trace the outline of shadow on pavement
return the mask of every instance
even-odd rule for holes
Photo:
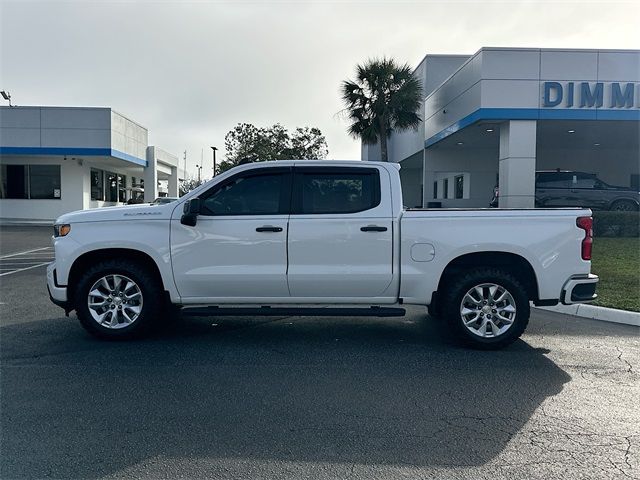
[[[429,466],[468,466],[484,464],[499,454],[545,399],[558,393],[570,377],[541,352],[520,341],[504,351],[485,352],[460,349],[448,341],[436,320],[312,318],[185,318],[152,339],[121,343],[101,342],[88,337],[74,319],[56,319],[8,326],[1,329],[2,455],[0,477],[97,477],[116,473],[154,458],[208,459],[225,458]]]

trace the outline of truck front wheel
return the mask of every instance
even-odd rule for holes
[[[162,288],[158,279],[142,265],[129,260],[114,259],[101,261],[91,267],[80,277],[76,291],[75,300],[77,315],[83,327],[93,335],[103,339],[128,339],[140,337],[149,331],[159,317],[159,307],[162,303]]]
[[[443,311],[456,337],[465,344],[479,349],[498,349],[510,344],[522,335],[528,323],[530,314],[529,300],[525,287],[510,273],[496,268],[478,268],[466,272],[459,278],[448,282],[448,288],[444,294]]]

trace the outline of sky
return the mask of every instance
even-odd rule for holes
[[[182,157],[187,150],[188,169],[193,174],[202,157],[205,172],[212,167],[211,145],[219,147],[218,160],[224,156],[224,135],[240,121],[266,127],[278,122],[290,129],[300,126],[319,127],[326,137],[331,159],[360,159],[360,143],[347,135],[339,92],[340,82],[353,76],[356,65],[374,57],[389,56],[414,67],[428,54],[472,54],[483,46],[640,49],[640,1],[613,2],[575,1],[304,1],[144,1],[0,1],[0,89],[9,91],[16,105],[108,106],[149,129],[149,142]]]

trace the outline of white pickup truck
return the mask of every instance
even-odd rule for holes
[[[590,273],[592,236],[591,211],[583,209],[403,209],[399,167],[395,164],[304,160],[256,163],[239,166],[209,181],[178,200],[168,204],[115,207],[73,212],[59,217],[54,227],[55,261],[47,267],[48,287],[52,301],[67,311],[75,310],[82,325],[91,333],[102,338],[131,338],[145,333],[176,307],[202,315],[210,313],[279,314],[284,310],[301,314],[394,316],[404,314],[403,304],[428,305],[431,316],[446,319],[458,338],[479,348],[499,348],[512,342],[524,332],[530,316],[530,301],[537,305],[567,304],[593,301],[598,277]]]

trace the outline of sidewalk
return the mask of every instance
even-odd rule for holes
[[[546,307],[535,307],[541,309],[592,319],[614,323],[618,323],[640,327],[640,312],[634,312],[586,304],[568,305],[562,305],[560,304],[556,306]]]

